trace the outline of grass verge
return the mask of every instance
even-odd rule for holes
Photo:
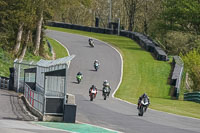
[[[171,68],[170,62],[164,62],[155,60],[150,53],[144,50],[132,40],[128,38],[119,36],[103,34],[87,32],[75,30],[61,28],[53,27],[47,27],[48,29],[77,34],[93,37],[111,44],[119,50],[123,57],[124,63],[123,75],[123,79],[119,89],[116,93],[115,96],[122,99],[133,103],[137,103],[137,100],[140,95],[145,92],[150,96],[151,102],[150,108],[171,113],[187,116],[193,117],[200,118],[199,110],[200,108],[200,104],[196,103],[177,100],[170,100],[170,85],[168,84],[168,80]]]
[[[61,58],[69,55],[68,54],[68,53],[64,47],[59,43],[55,40],[51,38],[47,37],[46,37],[52,46],[53,47],[53,51],[54,51],[56,55],[56,60],[57,58]]]
[[[2,49],[1,47],[0,50],[0,76],[9,77],[9,73],[10,75],[9,71],[9,67],[12,67],[13,65],[13,61],[10,54]]]

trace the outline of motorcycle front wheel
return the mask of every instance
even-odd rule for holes
[[[143,116],[143,109],[142,105],[139,109],[138,115],[141,116]]]
[[[93,101],[94,97],[94,94],[91,94],[90,99],[90,101]]]

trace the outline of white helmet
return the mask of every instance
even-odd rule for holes
[[[107,80],[105,80],[103,84],[106,86],[109,86],[109,84]]]

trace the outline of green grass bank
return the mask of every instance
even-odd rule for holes
[[[116,93],[115,96],[122,99],[133,103],[137,103],[138,98],[142,93],[146,92],[150,97],[151,103],[150,108],[171,113],[187,116],[198,118],[200,118],[199,109],[200,111],[200,104],[196,103],[178,100],[171,100],[170,93],[170,87],[168,79],[170,74],[171,69],[170,62],[156,61],[150,53],[144,50],[137,44],[132,40],[128,38],[119,36],[87,32],[75,30],[61,28],[53,27],[47,27],[48,29],[77,34],[93,37],[111,44],[119,50],[123,57],[124,63],[123,75],[123,79],[119,89]]]
[[[67,56],[68,56],[68,52],[66,50],[60,43],[53,39],[48,37],[46,37],[48,41],[49,41],[53,48],[53,52],[54,51],[56,55],[56,60],[57,58],[61,58]]]

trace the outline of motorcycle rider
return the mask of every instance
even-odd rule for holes
[[[95,60],[94,63],[95,66],[96,62],[99,66],[100,64],[98,60]]]
[[[78,72],[76,77],[78,78],[80,76],[82,80],[83,74],[80,72]]]
[[[94,45],[94,42],[92,38],[89,38],[88,41],[90,46],[91,44]]]
[[[83,76],[81,72],[78,72],[77,75],[78,77],[80,75],[82,78]]]
[[[97,63],[99,67],[100,64],[98,60],[95,60],[94,63],[94,67],[95,67]]]
[[[95,90],[96,92],[94,98],[95,98],[97,94],[97,90],[96,86],[92,85],[89,90],[89,97],[90,95],[92,90]]]
[[[137,109],[139,109],[139,105],[143,98],[147,98],[148,102],[147,108],[144,110],[146,111],[150,103],[149,97],[148,97],[146,93],[145,93],[141,95],[138,100],[138,104]]]
[[[91,38],[89,38],[88,41],[90,43],[94,40]]]
[[[108,81],[106,79],[103,83],[103,91],[107,86],[109,89],[109,91],[107,96],[109,97],[109,96],[111,89],[111,88]]]

